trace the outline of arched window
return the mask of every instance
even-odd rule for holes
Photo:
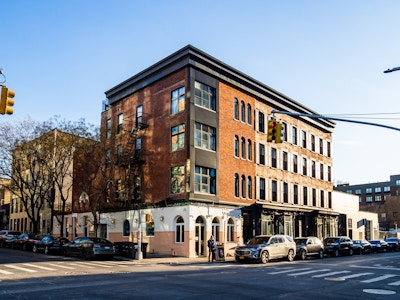
[[[130,222],[128,220],[124,220],[123,227],[123,236],[129,236],[130,234]]]
[[[252,109],[250,104],[248,104],[247,107],[247,122],[250,126],[252,123]]]
[[[246,143],[245,138],[242,137],[241,140],[241,156],[244,160],[246,157]]]
[[[246,198],[246,178],[243,174],[241,177],[241,196],[242,198]]]
[[[218,218],[215,217],[212,222],[212,235],[213,235],[216,242],[220,242],[220,223],[218,219]]]
[[[235,173],[234,178],[234,195],[235,197],[239,197],[239,177],[237,173]]]
[[[175,226],[175,242],[178,243],[183,243],[184,241],[184,219],[180,216],[179,215],[176,219]]]
[[[238,157],[239,155],[239,139],[237,135],[235,135],[234,146],[234,153],[235,157]]]
[[[239,106],[238,99],[236,98],[234,98],[234,117],[237,121],[239,118]]]
[[[227,224],[227,242],[234,242],[234,222],[232,218],[229,218]]]
[[[252,180],[251,176],[248,176],[247,185],[248,198],[251,199],[252,199]]]
[[[247,150],[247,156],[248,160],[250,160],[251,162],[252,158],[252,143],[250,139],[248,139]]]
[[[241,121],[244,122],[245,122],[245,104],[242,100],[241,102],[240,110],[241,112]]]

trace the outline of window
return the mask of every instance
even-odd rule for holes
[[[248,194],[247,192],[248,195],[247,195],[249,199],[252,199],[252,179],[249,175],[247,181],[247,190]]]
[[[277,150],[275,148],[271,148],[271,166],[275,168],[277,167]]]
[[[120,179],[119,178],[116,182],[116,186],[115,195],[116,201],[121,201],[125,200],[123,198],[123,191],[124,193],[123,189],[122,180]]]
[[[123,114],[121,113],[122,114],[118,114],[118,121],[117,134],[121,134],[123,129]]]
[[[185,109],[185,88],[183,87],[181,87],[177,89],[171,92],[171,114],[175,114]]]
[[[375,187],[375,193],[381,193],[382,191],[381,187]]]
[[[171,151],[173,152],[184,148],[185,132],[185,125],[183,124],[179,125],[178,125],[171,128]]]
[[[123,227],[123,236],[129,236],[130,234],[130,224],[128,220],[124,220]]]
[[[242,198],[246,198],[246,178],[243,174],[241,177],[241,196]]]
[[[307,159],[305,158],[302,159],[303,165],[302,164],[303,171],[303,175],[307,175]]]
[[[385,194],[386,192],[390,192],[390,186],[385,186],[384,189]]]
[[[366,193],[372,193],[372,188],[366,188]]]
[[[324,166],[321,162],[320,164],[320,179],[323,180],[324,180]]]
[[[239,197],[239,176],[236,172],[234,176],[234,195],[235,197]]]
[[[106,124],[106,137],[107,139],[111,138],[111,119],[107,119]]]
[[[284,203],[288,203],[288,183],[284,182],[283,185],[283,199]]]
[[[265,200],[265,180],[264,178],[260,178],[260,185],[259,189],[260,195],[260,199]]]
[[[312,177],[315,178],[316,176],[316,163],[315,161],[311,161],[311,165]]]
[[[234,119],[239,120],[239,103],[237,98],[234,98]]]
[[[288,153],[285,151],[284,150],[282,154],[283,160],[283,170],[288,170]]]
[[[321,137],[319,140],[320,154],[323,154],[323,140]]]
[[[264,133],[265,131],[265,126],[264,113],[260,112],[259,111],[258,124],[259,122],[258,127],[259,131]]]
[[[141,128],[141,126],[143,123],[143,106],[141,105],[136,108],[136,126],[137,128]]]
[[[146,214],[146,236],[154,236],[154,222],[153,218],[151,214]]]
[[[332,167],[328,166],[328,181],[331,182],[331,168]]]
[[[242,137],[241,140],[241,157],[244,159],[246,159],[246,142],[245,138]]]
[[[380,215],[381,222],[382,221],[386,221],[386,219],[387,217],[385,212],[382,212]]]
[[[330,192],[328,192],[328,208],[332,208],[332,193]]]
[[[281,140],[283,141],[287,141],[287,124],[283,122],[282,124],[281,135]]]
[[[302,131],[302,146],[303,148],[307,148],[307,140],[306,136],[307,136],[305,131]]]
[[[240,109],[241,121],[244,122],[245,122],[245,104],[242,100],[241,102]]]
[[[294,127],[292,129],[292,144],[297,145],[297,129],[298,128]]]
[[[216,111],[216,90],[213,88],[204,84],[197,82],[195,82],[195,97],[194,95],[195,105],[196,105],[212,110]]]
[[[293,186],[293,202],[294,204],[298,204],[298,186],[299,185],[295,184]]]
[[[227,224],[227,242],[234,242],[234,228],[235,228],[233,219],[231,218],[229,218]]]
[[[272,201],[277,201],[277,181],[273,180],[272,181],[271,189],[272,191]]]
[[[320,192],[320,205],[321,207],[325,207],[325,205],[324,192],[322,189]]]
[[[307,187],[303,187],[303,203],[304,205],[308,205],[308,189]]]
[[[234,153],[235,157],[239,157],[239,139],[237,135],[235,135],[234,146]]]
[[[312,191],[312,204],[315,208],[317,205],[317,200],[316,193],[316,189],[313,188]]]
[[[180,166],[176,167],[172,167],[171,170],[171,194],[176,194],[185,192],[184,191],[184,166]]]
[[[250,104],[247,104],[247,122],[250,126],[252,123],[252,109]]]
[[[375,202],[381,202],[382,200],[382,196],[380,195],[376,195],[375,198]]]
[[[400,186],[400,179],[397,179],[395,183],[396,186]]]
[[[372,202],[372,196],[367,196],[366,198],[366,202]]]
[[[315,136],[313,135],[311,135],[311,150],[314,151],[315,151]]]
[[[215,240],[216,243],[220,242],[220,224],[218,218],[214,217],[212,221],[212,235],[214,236]]]
[[[331,144],[328,140],[327,145],[327,156],[330,157],[331,157]]]
[[[293,154],[293,172],[296,173],[298,172],[298,160],[297,155]]]
[[[110,168],[111,164],[111,151],[109,150],[106,151],[106,156],[105,160],[106,168]]]
[[[259,163],[264,165],[265,163],[265,146],[263,144],[259,144]]]
[[[362,189],[356,189],[355,192],[356,195],[360,195],[362,193],[361,190]]]
[[[117,164],[120,164],[122,161],[122,155],[123,151],[122,149],[122,145],[118,145],[117,148]]]
[[[196,123],[195,126],[195,146],[198,147],[206,149],[215,151],[216,149],[216,129],[213,127],[205,125],[200,123]]]
[[[247,148],[247,159],[251,161],[252,159],[252,143],[250,139],[248,139]]]
[[[175,223],[175,242],[178,243],[184,243],[184,221],[182,217],[180,216],[178,216]]]
[[[211,168],[196,166],[195,169],[195,192],[205,193],[212,194],[216,194],[216,170]]]

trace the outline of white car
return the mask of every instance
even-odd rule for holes
[[[246,261],[258,261],[263,263],[267,263],[270,259],[276,259],[287,258],[288,261],[293,261],[296,255],[296,244],[292,237],[283,235],[274,235],[270,236],[264,235],[258,235],[249,240],[246,245],[237,247],[235,251],[235,258],[237,262]]]

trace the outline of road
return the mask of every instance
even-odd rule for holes
[[[400,253],[386,253],[358,256],[317,259],[290,262],[284,261],[276,261],[265,264],[239,264],[235,262],[221,262],[212,264],[201,262],[179,263],[163,262],[159,260],[127,261],[115,260],[109,261],[95,260],[87,261],[79,259],[56,256],[49,256],[9,249],[0,248],[0,299],[131,299],[226,299],[386,299],[400,299]]]

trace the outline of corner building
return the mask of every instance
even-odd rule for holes
[[[332,210],[331,137],[335,124],[329,120],[274,114],[275,118],[283,124],[283,142],[278,144],[267,142],[268,120],[273,117],[272,110],[311,114],[315,112],[192,46],[189,45],[107,91],[101,122],[108,149],[107,155],[112,162],[109,169],[114,175],[114,193],[110,194],[110,203],[114,203],[114,210],[102,215],[109,227],[106,236],[113,241],[137,241],[140,234],[140,241],[148,244],[146,251],[190,257],[207,256],[206,240],[213,234],[219,244],[223,244],[227,255],[230,249],[257,234],[285,234],[293,236],[315,235],[322,238],[337,233],[338,215]]]

